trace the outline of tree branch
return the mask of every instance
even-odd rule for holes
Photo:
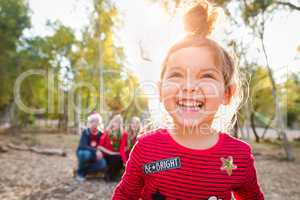
[[[39,154],[48,155],[56,155],[65,157],[67,155],[65,151],[61,149],[44,149],[36,147],[29,147],[25,145],[15,145],[11,143],[7,144],[7,146],[8,148],[20,151],[29,151],[34,152]]]
[[[278,5],[281,5],[289,7],[291,9],[295,10],[300,11],[300,6],[298,6],[289,2],[278,1],[274,2]]]

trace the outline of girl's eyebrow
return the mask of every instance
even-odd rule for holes
[[[214,72],[218,74],[222,74],[223,73],[219,70],[214,68],[209,68],[205,67],[201,68],[203,67],[199,67],[200,69],[199,73],[208,72],[206,71]],[[187,69],[187,68],[180,66],[171,66],[169,67],[168,67],[167,71],[171,72],[174,71],[178,70],[181,71],[186,71]]]
[[[205,69],[201,69],[201,71],[211,71],[215,72],[219,74],[221,74],[221,71],[213,68],[212,69],[210,68],[203,68]]]
[[[170,72],[171,70],[171,72],[174,71],[184,71],[184,69],[182,67],[178,66],[171,66],[169,67],[165,70]]]
[[[182,67],[180,66],[172,66],[168,67],[170,69],[168,70],[173,70],[177,69],[182,70]]]

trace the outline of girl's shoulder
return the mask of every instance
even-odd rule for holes
[[[253,152],[252,151],[251,145],[248,142],[238,138],[233,137],[233,136],[228,133],[225,133],[223,132],[221,133],[223,137],[222,137],[223,142],[223,146],[229,146],[233,148],[231,149],[237,149],[241,150],[246,151],[249,153]]]
[[[106,129],[102,129],[101,133],[102,131],[101,137],[108,137],[109,135],[109,131]]]
[[[128,137],[128,132],[124,130],[123,132],[122,130],[121,138],[122,140],[126,140]]]
[[[161,140],[163,136],[164,137],[166,133],[167,135],[167,130],[162,128],[156,128],[158,129],[149,130],[151,131],[144,132],[141,134],[137,136],[137,138],[140,143],[143,142],[149,142],[157,140]]]

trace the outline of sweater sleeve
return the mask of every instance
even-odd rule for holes
[[[100,143],[99,145],[104,147],[110,150],[113,150],[111,145],[110,140],[109,133],[105,130],[104,130],[101,136]]]
[[[264,196],[258,183],[257,178],[256,171],[254,163],[254,159],[253,155],[250,149],[250,157],[249,162],[248,171],[245,178],[246,179],[243,185],[240,187],[233,190],[233,193],[236,200],[264,200]]]
[[[120,142],[120,150],[119,148],[120,155],[125,166],[127,159],[126,153],[127,139],[128,135],[127,132],[125,132],[122,134],[122,138]]]
[[[105,147],[106,147],[106,135],[108,134],[104,131],[100,137],[99,145]]]
[[[116,187],[113,194],[112,199],[113,200],[138,200],[144,185],[143,172],[142,164],[142,160],[141,155],[142,157],[141,145],[138,141],[134,146],[129,156],[129,158],[126,164],[125,171],[120,182],[119,183]]]

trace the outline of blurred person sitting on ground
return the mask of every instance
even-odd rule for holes
[[[126,163],[127,159],[126,152],[127,132],[123,130],[123,119],[121,115],[115,115],[110,122],[107,127],[103,132],[103,134],[101,137],[100,147],[102,151],[107,162],[108,167],[107,172],[105,178],[106,181],[113,181],[117,179],[120,175],[122,170]]]
[[[105,171],[107,164],[100,149],[99,149],[101,134],[102,136],[101,128],[103,127],[101,114],[95,112],[88,116],[88,128],[84,129],[81,135],[80,141],[76,153],[78,161],[78,167],[77,171],[76,178],[79,181],[84,181],[87,173],[90,172]]]

